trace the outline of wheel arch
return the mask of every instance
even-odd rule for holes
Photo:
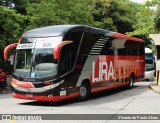
[[[84,79],[81,84],[86,83],[90,86],[91,89],[91,84],[89,79]]]
[[[135,74],[136,73],[132,72],[130,74],[130,78],[132,75],[133,78],[134,83],[135,81]]]

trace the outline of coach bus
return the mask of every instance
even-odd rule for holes
[[[14,64],[14,69],[12,81],[13,95],[16,98],[32,100],[47,101],[52,101],[54,102],[77,97],[80,101],[84,101],[88,99],[91,93],[105,90],[122,86],[127,86],[132,89],[134,82],[138,82],[143,79],[144,75],[145,63],[144,42],[143,40],[107,30],[92,27],[88,26],[78,25],[58,25],[54,26],[49,26],[31,30],[23,34],[17,43],[12,44],[6,47],[4,51],[4,58],[7,59],[8,50],[16,46],[16,50]]]
[[[144,79],[150,80],[154,80],[155,70],[155,66],[156,60],[155,62],[156,59],[154,55],[152,50],[151,49],[146,47],[145,50],[145,62],[146,60],[145,67],[145,74]]]

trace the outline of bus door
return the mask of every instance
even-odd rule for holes
[[[59,69],[59,75],[61,79],[61,81],[63,81],[62,85],[61,83],[60,92],[60,94],[61,98],[60,96],[61,100],[63,98],[63,94],[66,95],[68,95],[70,92],[70,90],[73,86],[73,81],[75,81],[71,79],[73,75],[72,68],[73,68],[75,59],[74,60],[73,49],[72,51],[73,47],[73,44],[71,43],[69,44],[67,44],[63,46],[60,52],[59,66],[58,71]],[[64,93],[61,93],[62,92]]]

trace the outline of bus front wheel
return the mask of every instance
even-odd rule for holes
[[[79,88],[79,94],[78,101],[85,101],[89,98],[91,91],[90,86],[87,82],[83,82]]]

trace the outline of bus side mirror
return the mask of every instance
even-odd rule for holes
[[[63,41],[61,42],[55,47],[54,52],[54,60],[59,60],[60,54],[62,47],[68,44],[73,43],[73,41]]]
[[[4,59],[7,60],[8,60],[8,55],[9,49],[11,49],[17,46],[18,43],[14,43],[12,44],[11,44],[6,47],[5,46],[4,53]]]

